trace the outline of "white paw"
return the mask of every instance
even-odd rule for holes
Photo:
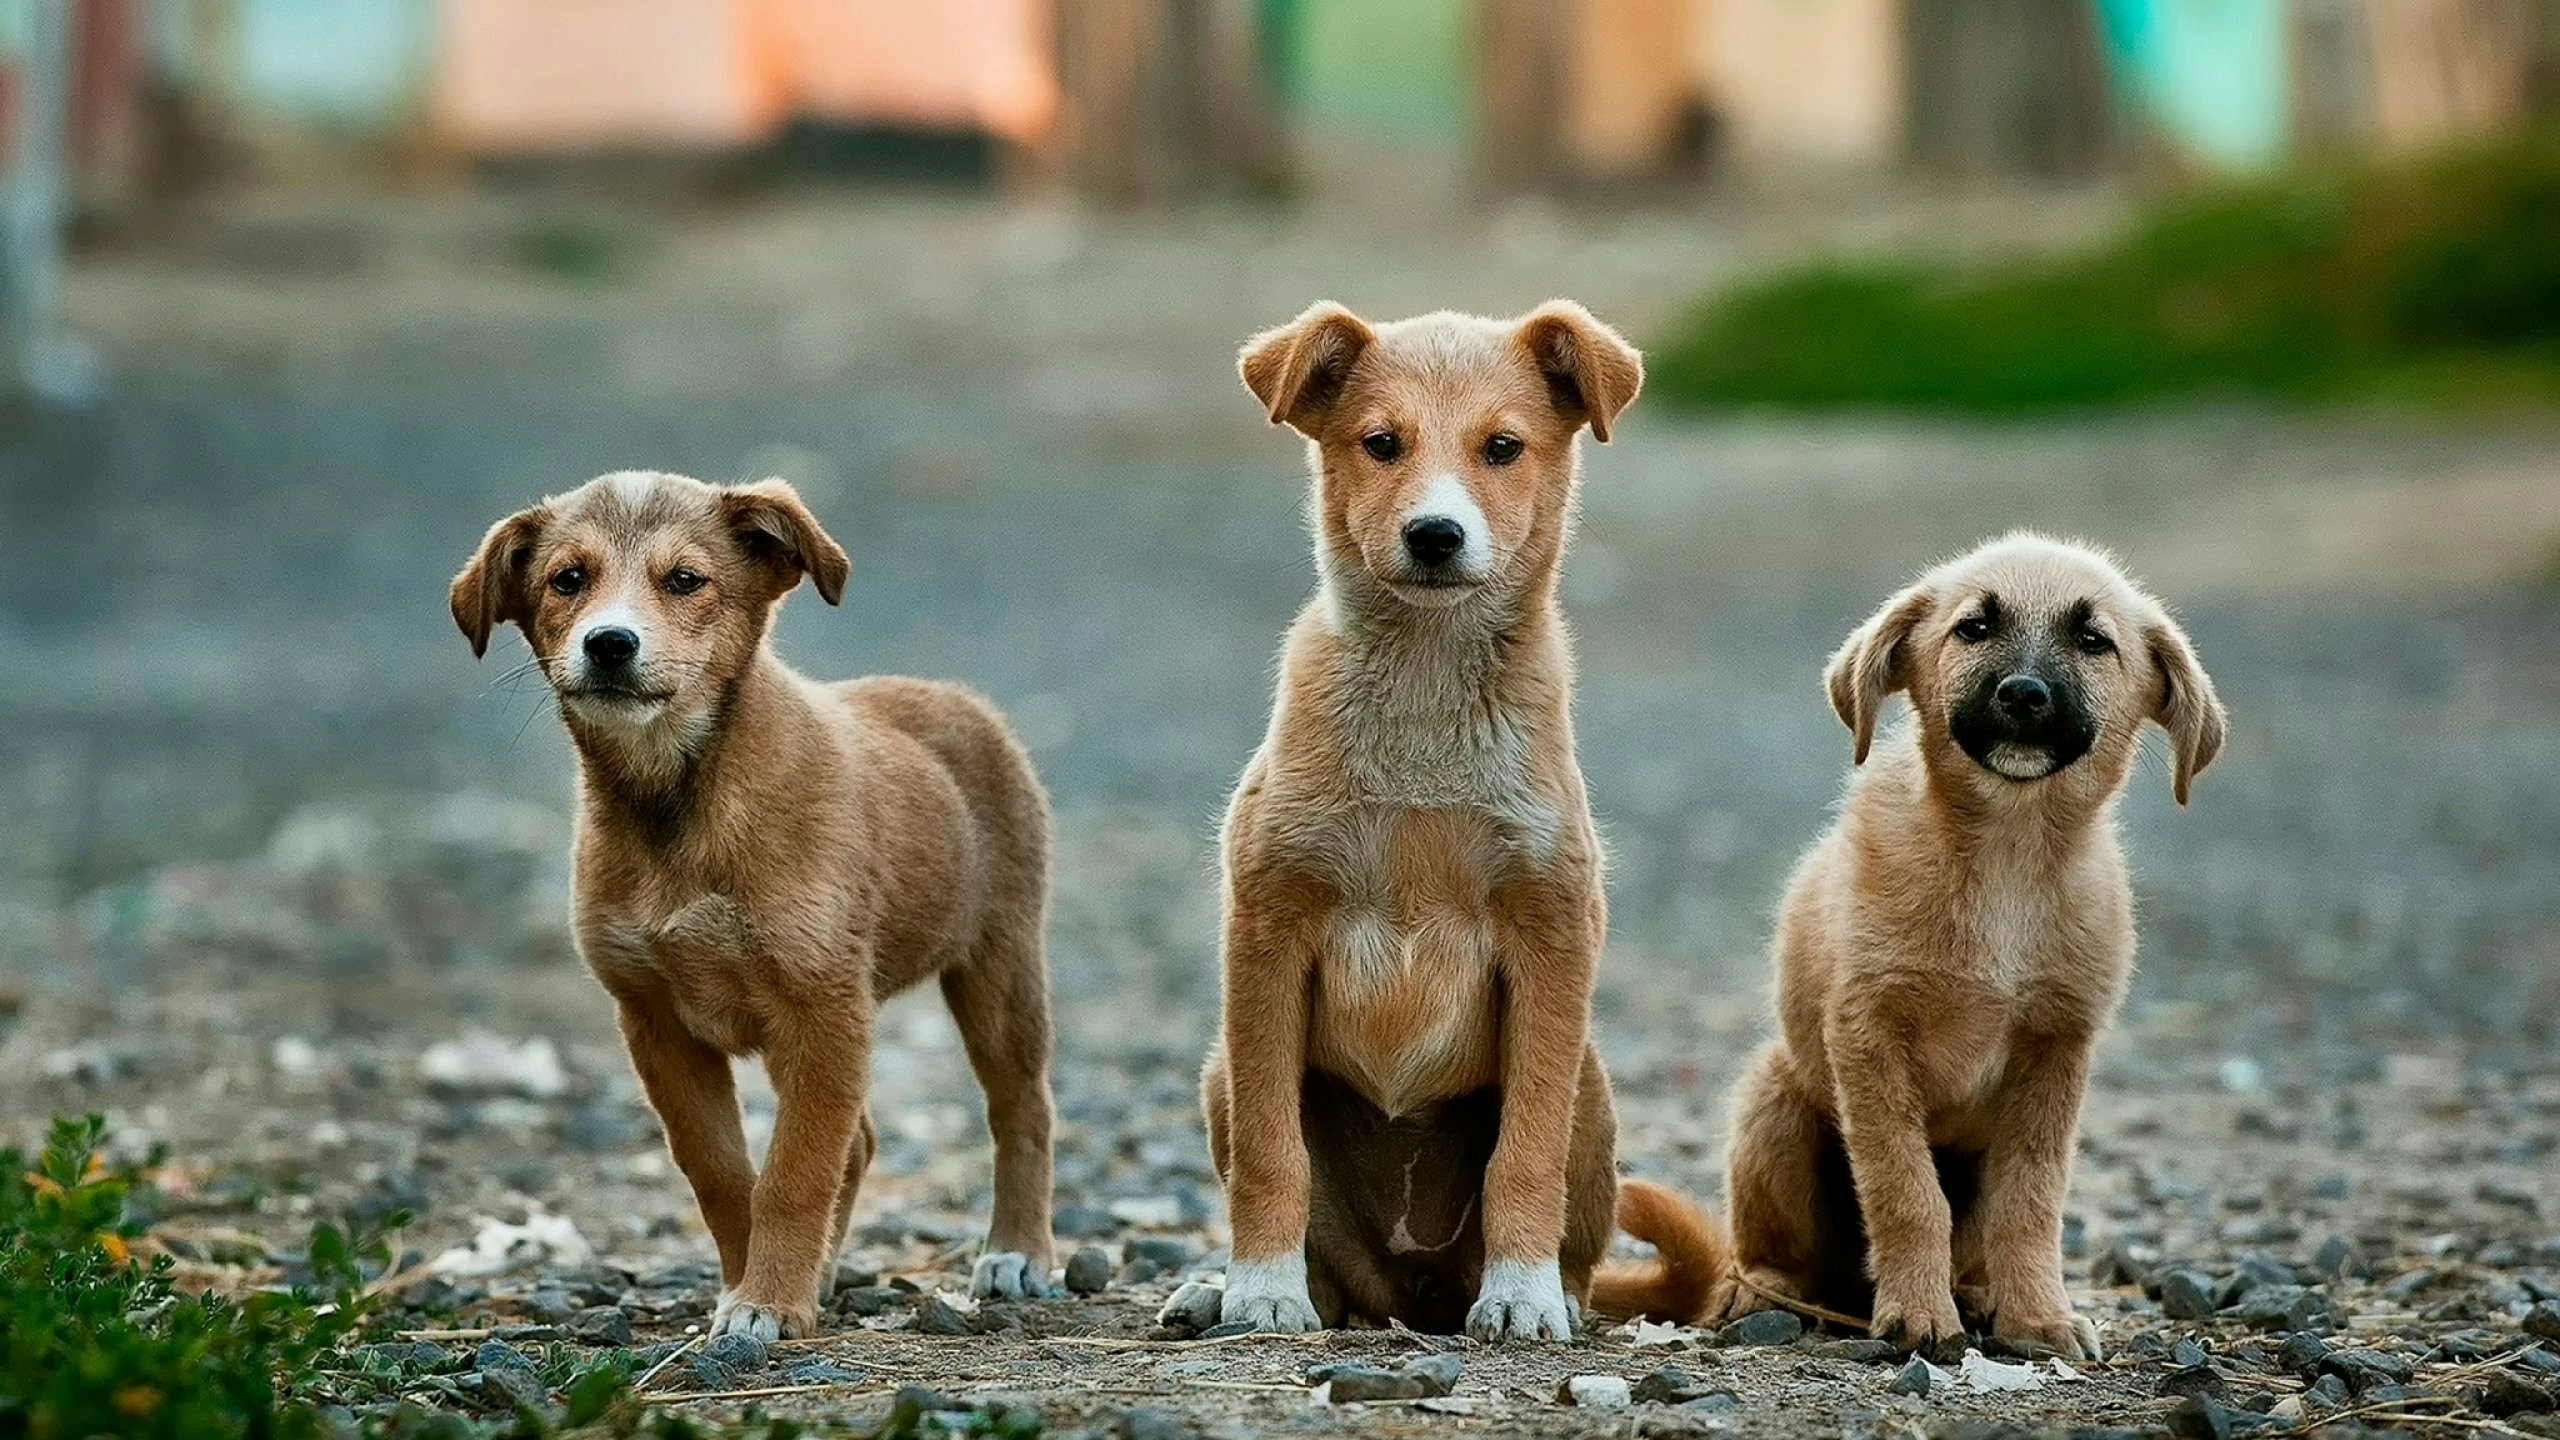
[[[709,1332],[712,1337],[728,1334],[743,1334],[768,1345],[791,1332],[779,1307],[740,1301],[733,1292],[724,1291],[715,1309]]]
[[[1308,1293],[1304,1254],[1292,1254],[1275,1259],[1259,1261],[1232,1260],[1226,1271],[1227,1280],[1220,1313],[1221,1324],[1245,1323],[1260,1331],[1301,1334],[1322,1328]]]
[[[1042,1269],[1021,1252],[999,1251],[982,1254],[973,1267],[969,1293],[981,1299],[1028,1299],[1047,1298],[1055,1293]]]
[[[1486,1267],[1477,1299],[1467,1315],[1467,1334],[1479,1340],[1569,1341],[1574,1338],[1576,1307],[1562,1289],[1558,1264],[1552,1260],[1534,1265],[1518,1261],[1495,1261]]]

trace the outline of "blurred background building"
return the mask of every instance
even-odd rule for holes
[[[12,93],[25,93],[42,13],[66,21],[71,158],[82,209],[105,211],[224,159],[270,165],[351,149],[432,165],[573,155],[736,154],[782,147],[923,165],[992,184],[1064,184],[1114,199],[1163,198],[1214,187],[1373,191],[1382,168],[1428,183],[1502,192],[1752,172],[1879,172],[1906,165],[2068,177],[2136,166],[2242,172],[2337,150],[2387,150],[2513,127],[2553,100],[2560,8],[2533,0],[934,0],[18,0],[6,36]]]

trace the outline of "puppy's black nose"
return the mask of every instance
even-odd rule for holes
[[[1402,537],[1409,554],[1419,564],[1433,567],[1457,555],[1466,543],[1466,531],[1460,523],[1447,517],[1431,516],[1414,519],[1403,528]]]
[[[2050,690],[2044,682],[2027,675],[2012,675],[2002,680],[1995,690],[1995,698],[2002,710],[2014,718],[2027,719],[2041,717],[2051,710],[2053,702]]]
[[[591,663],[600,667],[616,667],[626,664],[636,656],[640,647],[639,637],[630,629],[618,626],[606,626],[590,631],[583,641],[584,652]]]

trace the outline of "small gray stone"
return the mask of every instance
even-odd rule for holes
[[[716,1336],[704,1344],[698,1354],[730,1368],[744,1370],[760,1369],[770,1356],[769,1343],[752,1335],[733,1331]]]
[[[832,1302],[836,1309],[860,1317],[869,1317],[879,1315],[907,1302],[911,1297],[904,1291],[889,1285],[867,1285],[837,1292]]]
[[[2192,1365],[2173,1370],[2160,1377],[2154,1391],[2161,1397],[2190,1397],[2204,1396],[2218,1399],[2228,1397],[2228,1388],[2223,1376],[2209,1365]]]
[[[2303,1393],[2306,1401],[2334,1410],[2347,1406],[2353,1399],[2351,1388],[2343,1378],[2335,1374],[2324,1373],[2308,1385]]]
[[[1198,1338],[1208,1340],[1223,1340],[1255,1332],[1255,1327],[1251,1322],[1240,1320],[1232,1322],[1222,1322],[1199,1332]]]
[[[850,1385],[864,1383],[868,1378],[865,1374],[832,1361],[821,1359],[802,1363],[786,1370],[786,1380],[793,1385]]]
[[[565,1289],[546,1287],[534,1291],[522,1304],[523,1312],[539,1322],[557,1325],[569,1319],[577,1310],[577,1304]]]
[[[936,1294],[926,1298],[916,1311],[915,1329],[922,1334],[945,1336],[963,1336],[977,1333],[974,1318],[959,1311],[940,1295]]]
[[[1741,1317],[1717,1331],[1716,1344],[1723,1346],[1774,1346],[1790,1344],[1802,1337],[1806,1328],[1800,1316],[1782,1309],[1769,1309]]]
[[[578,1311],[568,1321],[567,1332],[572,1338],[584,1344],[623,1347],[630,1345],[634,1337],[630,1316],[616,1306],[597,1306]]]
[[[1320,1383],[1329,1385],[1329,1398],[1336,1403],[1401,1400],[1424,1398],[1428,1392],[1423,1382],[1409,1374],[1388,1371],[1371,1366],[1354,1364],[1329,1367],[1329,1372]]]
[[[2168,1356],[2173,1365],[2181,1367],[2201,1366],[2209,1363],[2209,1358],[2204,1348],[2192,1338],[2180,1338],[2168,1350]]]
[[[2560,1302],[2545,1300],[2534,1305],[2522,1319],[2521,1327],[2524,1332],[2542,1339],[2560,1341]]]
[[[2320,1361],[2322,1372],[2343,1379],[2355,1394],[2363,1396],[2380,1385],[2406,1385],[2416,1373],[2411,1361],[2377,1350],[2360,1347],[2333,1351]]]
[[[1197,1334],[1218,1324],[1222,1313],[1224,1293],[1222,1287],[1204,1282],[1186,1282],[1176,1289],[1158,1315],[1159,1324]]]
[[[2169,1319],[2190,1321],[2210,1318],[2216,1311],[2214,1285],[2210,1278],[2194,1270],[2173,1270],[2162,1278],[2160,1302],[2164,1313]]]
[[[1113,1267],[1109,1254],[1097,1246],[1086,1246],[1074,1251],[1065,1267],[1064,1279],[1067,1289],[1074,1293],[1087,1295],[1100,1293],[1109,1286]]]
[[[1598,1409],[1625,1409],[1632,1403],[1632,1386],[1620,1376],[1593,1374],[1569,1377],[1558,1390],[1558,1401],[1579,1407]]]
[[[1682,1368],[1666,1365],[1655,1370],[1635,1382],[1632,1392],[1633,1401],[1642,1404],[1677,1404],[1689,1399],[1697,1388],[1694,1379]]]
[[[2499,1418],[2528,1413],[2546,1413],[2555,1410],[2554,1394],[2543,1387],[2507,1371],[2496,1371],[2488,1375],[2476,1405],[2483,1413]]]
[[[499,1370],[516,1370],[531,1374],[537,1369],[534,1361],[511,1344],[495,1339],[481,1343],[473,1353],[473,1366],[483,1373]]]
[[[1924,1396],[1929,1393],[1932,1381],[1932,1371],[1929,1362],[1915,1355],[1897,1375],[1889,1387],[1893,1393],[1916,1396]]]
[[[2318,1372],[2322,1361],[2331,1353],[2331,1348],[2319,1335],[2303,1331],[2287,1335],[2279,1348],[2279,1359],[2290,1370],[2299,1375],[2308,1376]]]
[[[478,1376],[483,1395],[493,1403],[540,1411],[549,1401],[549,1391],[532,1368],[501,1367],[481,1370]]]
[[[1421,1380],[1426,1388],[1426,1396],[1435,1397],[1451,1394],[1463,1373],[1463,1360],[1455,1353],[1441,1352],[1415,1358],[1402,1367],[1404,1372]]]

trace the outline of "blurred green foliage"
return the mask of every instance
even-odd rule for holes
[[[2023,412],[2221,394],[2313,403],[2377,400],[2470,405],[2560,401],[2560,136],[2539,136],[2388,167],[2287,177],[2182,199],[2159,208],[2108,245],[2050,260],[1992,267],[1836,262],[1781,273],[1712,298],[1649,355],[1662,392],[1690,403]]]

